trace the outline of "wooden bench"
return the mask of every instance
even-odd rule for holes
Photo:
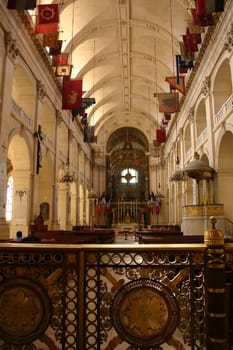
[[[142,240],[142,236],[144,238],[149,237],[149,239],[153,239],[154,238],[158,240],[159,239],[168,239],[170,236],[172,240],[175,237],[183,237],[183,232],[179,230],[170,230],[172,229],[166,230],[162,230],[158,228],[159,229],[154,229],[138,231],[135,232],[135,239],[140,242]]]
[[[161,235],[157,236],[153,235],[144,235],[142,234],[138,239],[138,243],[141,244],[180,244],[199,243],[204,243],[204,236],[200,235],[192,235],[188,236],[182,235]]]
[[[99,230],[101,229],[93,230],[87,229],[85,230],[73,231],[57,230],[39,231],[35,231],[34,235],[39,238],[41,242],[54,243],[73,244],[96,243],[114,243],[114,230]],[[30,237],[29,240],[30,242]]]

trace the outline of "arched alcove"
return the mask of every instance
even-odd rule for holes
[[[28,147],[24,138],[16,133],[12,138],[9,144],[7,158],[8,156],[8,171],[7,175],[9,178],[10,174],[13,178],[13,187],[12,210],[12,219],[10,223],[10,235],[15,238],[15,231],[21,230],[25,236],[28,232],[29,215],[28,215],[30,204],[30,177],[31,173],[30,168],[30,159]]]
[[[231,132],[227,131],[222,138],[219,149],[218,159],[217,180],[216,193],[216,197],[217,203],[224,203],[224,213],[226,217],[233,221],[232,205],[233,191],[233,162],[232,158],[233,140],[233,135]]]
[[[128,127],[117,129],[109,138],[107,144],[107,171],[106,175],[107,183],[107,190],[112,201],[117,201],[121,199],[128,200],[136,200],[143,201],[148,196],[149,190],[149,182],[148,159],[147,155],[148,149],[148,143],[144,134],[136,128]]]
[[[35,110],[36,88],[35,82],[28,72],[23,66],[18,64],[15,67],[12,86],[12,97],[17,104],[18,105],[22,108],[29,118],[30,116],[31,120],[34,116]]]
[[[206,129],[206,113],[204,100],[202,100],[199,104],[197,110],[196,109],[195,119],[196,133],[197,141],[203,131]]]
[[[230,62],[226,59],[221,65],[216,75],[213,87],[214,106],[214,110],[215,114],[218,112],[226,100],[231,96],[232,92],[231,71],[229,63]]]

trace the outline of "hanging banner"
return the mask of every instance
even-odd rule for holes
[[[53,33],[47,33],[43,34],[43,46],[46,47],[50,47],[48,48],[54,47],[56,46],[58,39],[59,33],[57,32]]]
[[[51,33],[56,32],[58,31],[59,15],[59,11],[58,4],[47,4],[45,5],[38,5],[37,7],[38,11],[38,15],[36,17],[36,25],[35,32],[38,33]]]
[[[184,76],[176,76],[172,77],[166,77],[165,81],[169,83],[170,87],[174,90],[179,90],[177,91],[181,92],[184,96],[186,92],[185,89],[185,83]]]
[[[82,107],[82,80],[79,80],[71,79],[68,77],[64,77],[63,80],[62,104],[62,109],[66,109],[71,110],[78,109]]]
[[[190,32],[189,28],[186,29],[186,33],[187,34],[183,35],[183,40],[184,46],[186,51],[191,52],[197,52],[198,50],[198,44],[201,44],[201,34],[199,33],[190,33]]]
[[[68,64],[68,60],[69,54],[67,53],[62,53],[57,55],[56,55],[52,57],[52,66],[66,65]]]
[[[159,93],[157,94],[159,105],[159,112],[168,113],[174,113],[179,111],[179,94],[176,92],[172,92],[174,93]]]
[[[70,77],[71,75],[72,70],[72,66],[70,65],[58,65],[60,66],[56,66],[55,73],[56,76],[61,77]]]
[[[160,128],[162,129],[157,129],[156,132],[156,139],[159,144],[166,142],[166,132],[165,128]]]
[[[50,47],[49,51],[49,55],[51,56],[55,56],[61,54],[62,46],[63,41],[61,40],[57,40],[56,44],[52,47]]]
[[[197,13],[198,15],[202,15],[211,14],[217,12],[223,12],[224,10],[224,0],[196,0],[196,7]]]
[[[83,141],[85,142],[92,143],[96,142],[96,138],[94,134],[95,128],[94,126],[90,126],[86,125],[85,127],[84,125],[84,136]]]

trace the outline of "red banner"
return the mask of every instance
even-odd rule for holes
[[[61,40],[57,40],[56,44],[52,47],[50,47],[49,51],[49,55],[53,56],[60,55],[61,53],[62,45],[63,41]]]
[[[43,46],[46,47],[55,47],[57,43],[59,34],[60,33],[56,32],[54,33],[45,33],[43,36]]]
[[[49,24],[36,24],[35,31],[36,34],[53,33],[57,32],[58,30],[58,23],[53,23]]]
[[[224,0],[196,0],[196,4],[197,14],[202,15],[211,14],[215,12],[220,12],[224,11]]]
[[[168,113],[173,113],[178,111],[179,109],[179,94],[177,92],[173,92],[173,93],[157,93],[159,105],[159,112]]]
[[[38,10],[38,14],[36,18],[36,27],[35,32],[38,33],[53,33],[58,31],[59,15],[58,4],[48,4],[46,5],[39,5],[37,6]]]
[[[184,95],[185,95],[185,83],[184,76],[180,76],[179,75],[178,80],[176,76],[172,77],[166,77],[165,81],[169,83],[171,88],[174,90],[178,90],[180,92]]]
[[[52,60],[52,64],[53,66],[66,65],[68,64],[68,60],[69,54],[65,53],[61,53],[63,54],[60,54],[53,56]]]
[[[158,143],[159,141],[159,144],[162,143],[166,142],[166,132],[165,128],[161,128],[163,129],[157,129],[156,132],[156,137]]]
[[[45,5],[39,5],[37,6],[38,10],[37,20],[37,24],[43,24],[58,23],[59,21],[59,15],[58,4],[47,4]]]
[[[71,79],[68,77],[64,77],[63,80],[63,84],[62,103],[62,109],[72,110],[74,109],[81,108],[82,106],[82,80],[77,80]]]

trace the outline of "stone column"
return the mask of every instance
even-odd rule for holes
[[[86,183],[86,167],[87,159],[85,155],[84,162],[84,184],[83,199],[83,224],[86,225],[87,225],[86,218],[86,191],[87,184]]]
[[[31,178],[31,186],[30,209],[30,223],[33,224],[35,219],[39,214],[39,204],[38,200],[39,192],[39,172],[41,159],[39,159],[39,151],[38,147],[41,147],[40,144],[42,141],[43,135],[41,123],[41,112],[44,99],[46,95],[45,87],[39,79],[37,82],[37,98],[35,106],[35,128],[33,144],[33,166]]]
[[[0,157],[0,235],[2,239],[9,237],[9,225],[6,221],[5,217],[6,203],[6,194],[7,172],[7,153],[8,141],[9,127],[10,115],[12,104],[12,89],[14,70],[15,63],[18,56],[19,52],[16,39],[13,38],[11,32],[6,32],[4,38],[5,50],[3,49],[2,73],[1,82],[2,90],[0,90]]]
[[[76,188],[76,194],[77,192],[76,199],[76,225],[80,225],[80,144],[78,144],[78,154],[77,171]]]
[[[61,124],[63,120],[62,116],[62,112],[60,110],[56,110],[56,117],[55,136],[55,149],[54,168],[54,175],[53,196],[53,200],[52,207],[53,205],[52,217],[52,221],[51,222],[53,231],[54,230],[60,229],[60,225],[58,219],[58,187],[57,183],[58,171],[58,139],[59,127]]]

